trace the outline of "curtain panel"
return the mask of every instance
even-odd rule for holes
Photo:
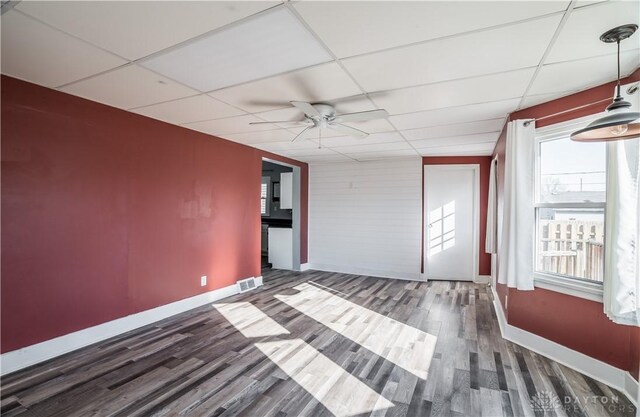
[[[613,141],[607,144],[607,195],[605,225],[606,234],[605,239],[604,302],[604,310],[607,316],[616,323],[640,326],[640,211],[640,139]]]
[[[489,181],[488,203],[487,214],[486,228],[485,251],[486,253],[495,254],[497,253],[497,189],[497,158],[494,158],[491,163]]]
[[[501,230],[500,249],[498,259],[498,282],[520,290],[534,290],[533,272],[535,215],[534,204],[535,129],[534,123],[523,120],[516,120],[508,123],[507,128],[505,158],[505,166],[504,203]]]

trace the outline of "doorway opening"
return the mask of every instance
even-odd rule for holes
[[[262,271],[269,268],[300,271],[300,168],[296,166],[263,157],[262,164],[261,195],[261,263]]]

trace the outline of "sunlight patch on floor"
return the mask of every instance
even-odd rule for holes
[[[336,332],[421,378],[426,379],[430,364],[435,348],[437,337],[368,309],[308,283],[304,283],[293,288],[299,291],[296,295],[274,295],[278,299]]]
[[[392,402],[383,397],[313,347],[300,339],[277,339],[253,344],[283,371],[337,417],[346,417],[383,410],[395,406]],[[247,338],[258,338],[287,335],[291,333],[248,301],[247,302],[217,303],[212,306],[230,323]]]
[[[327,408],[335,417],[348,417],[394,407],[393,403],[386,399],[301,339],[288,339],[254,344],[282,370]]]
[[[290,332],[249,302],[237,302],[233,303],[217,303],[212,306],[239,331],[247,338],[255,338],[290,334]]]

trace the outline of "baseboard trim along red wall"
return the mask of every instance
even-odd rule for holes
[[[520,291],[498,283],[496,289],[509,324],[556,342],[621,369],[629,371],[634,378],[638,381],[640,365],[640,328],[615,324],[604,313],[601,303],[545,289],[537,288],[533,291]],[[542,127],[602,112],[613,96],[615,81],[574,94],[512,113],[507,120],[528,119],[537,119],[535,127]],[[506,124],[494,149],[494,156],[499,157],[498,170],[498,211],[501,218],[502,212],[504,185],[504,163],[506,136]],[[640,68],[622,81],[622,85],[640,80]]]
[[[123,317],[234,284],[237,280],[260,275],[260,233],[259,194],[263,156],[301,167],[301,262],[307,262],[308,170],[307,164],[15,79],[2,75],[2,246],[1,351],[5,353]],[[199,286],[202,275],[208,276],[207,286]]]

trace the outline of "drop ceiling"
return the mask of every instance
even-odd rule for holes
[[[2,6],[2,73],[122,109],[310,163],[447,155],[490,155],[508,113],[570,94],[615,79],[615,46],[602,44],[597,37],[607,29],[621,24],[640,23],[639,1],[557,1],[437,1],[407,2],[295,1],[177,2],[173,1],[81,2],[21,1]],[[250,125],[251,121],[301,121],[302,115],[288,104],[292,100],[333,103],[338,113],[385,109],[391,114],[388,119],[349,124],[371,134],[365,139],[348,138],[333,131],[322,132],[322,136],[291,143],[300,129],[287,124]],[[622,44],[622,74],[627,75],[640,66],[640,42],[638,33]]]

